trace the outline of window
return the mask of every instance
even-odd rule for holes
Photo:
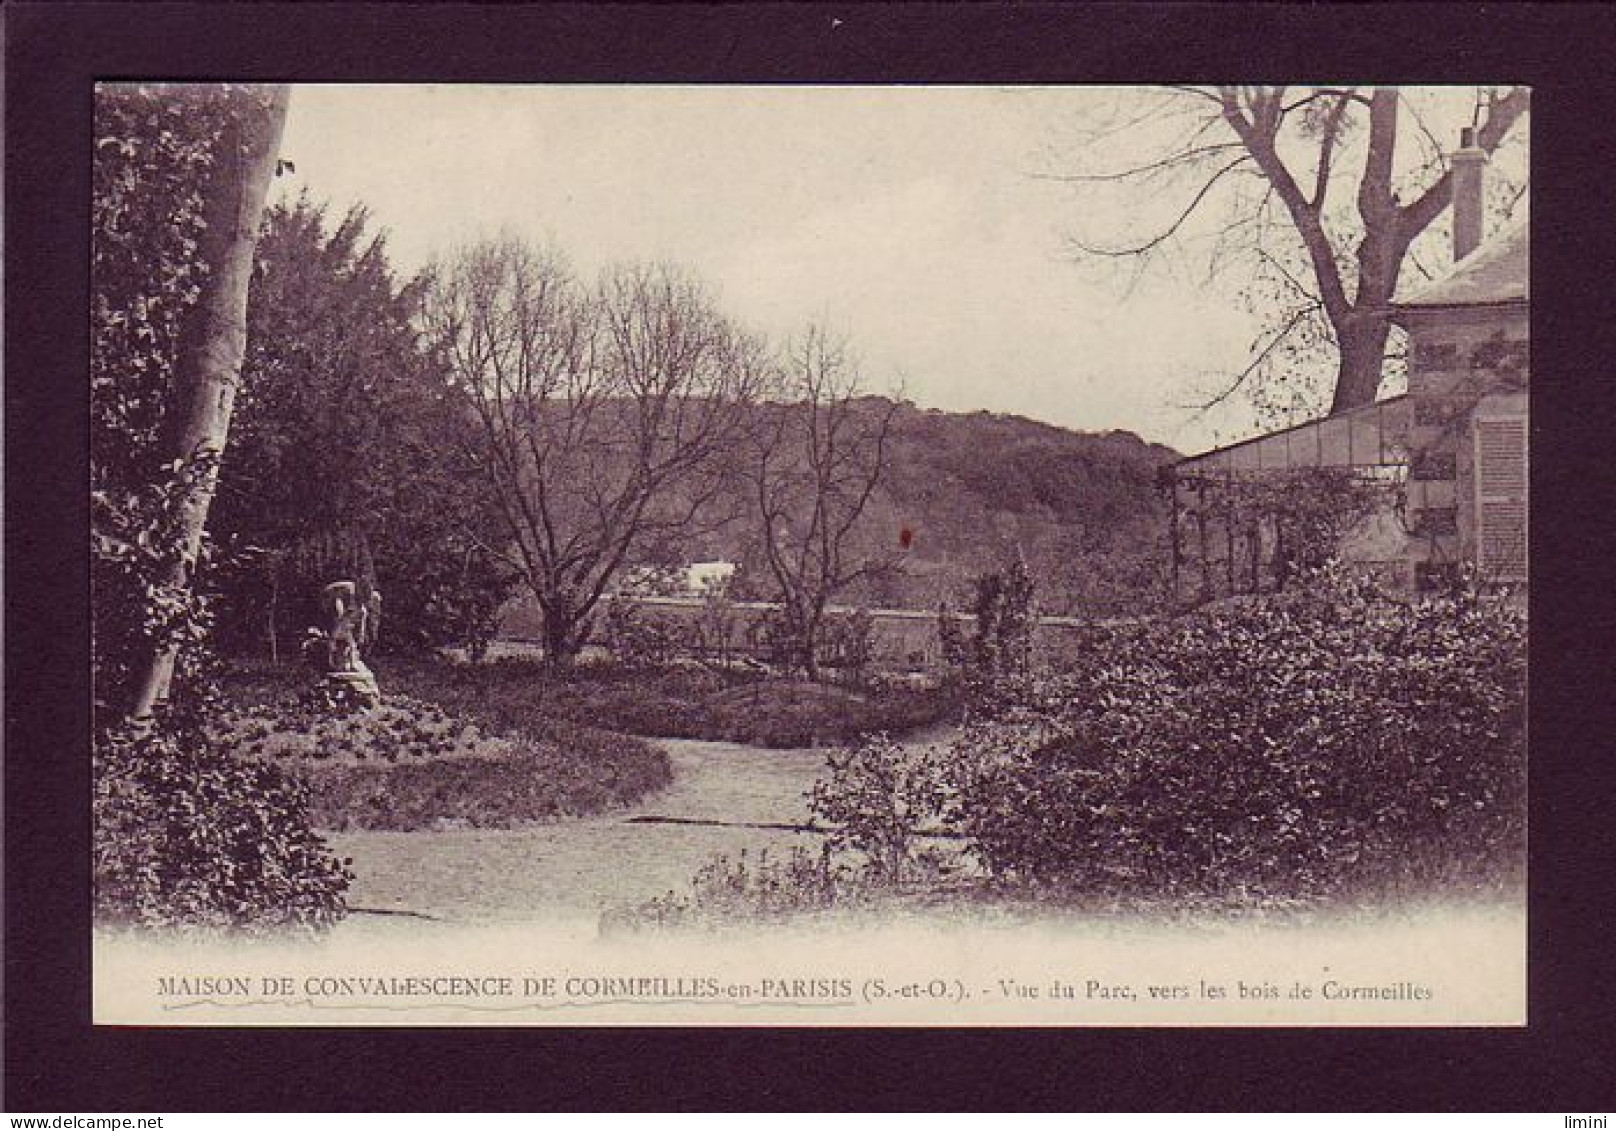
[[[1527,523],[1528,467],[1527,421],[1524,416],[1475,419],[1476,500],[1477,504],[1476,539],[1478,565],[1484,577],[1498,581],[1525,580],[1527,575]]]

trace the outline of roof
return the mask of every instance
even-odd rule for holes
[[[1527,225],[1524,221],[1485,242],[1464,258],[1456,262],[1446,275],[1423,285],[1392,304],[1394,313],[1461,307],[1524,304],[1529,301],[1529,241]]]
[[[1373,403],[1264,434],[1184,458],[1167,466],[1172,474],[1195,466],[1214,467],[1231,472],[1258,472],[1301,467],[1365,468],[1398,464],[1405,458],[1404,448],[1411,415],[1411,405],[1406,394],[1398,394]]]

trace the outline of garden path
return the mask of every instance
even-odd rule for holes
[[[449,828],[410,832],[362,831],[327,834],[335,852],[352,858],[357,877],[348,895],[351,908],[461,922],[529,921],[557,914],[576,916],[686,888],[691,875],[715,854],[788,854],[792,845],[819,846],[819,835],[793,830],[808,820],[805,793],[824,767],[824,750],[768,750],[726,742],[661,739],[673,762],[674,783],[631,807],[605,815],[511,829]]]

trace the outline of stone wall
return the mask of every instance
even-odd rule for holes
[[[942,668],[937,613],[917,610],[879,609],[869,610],[873,624],[875,668],[891,672],[936,672]],[[1084,631],[1091,622],[1075,618],[1045,617],[1036,629],[1036,643],[1041,653],[1055,660],[1082,646]],[[630,597],[643,616],[678,623],[692,640],[704,605],[698,598]],[[517,597],[502,612],[497,638],[505,642],[532,642],[542,638],[541,623],[534,603]],[[758,625],[770,608],[766,603],[743,602],[734,604],[733,654],[750,654],[762,652],[756,643]],[[966,634],[970,635],[972,617],[960,613],[959,619]],[[837,615],[846,615],[854,610],[841,608],[830,610]]]

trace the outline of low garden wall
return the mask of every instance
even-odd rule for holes
[[[898,609],[867,609],[873,625],[873,667],[886,672],[937,673],[943,668],[936,611]],[[704,643],[700,629],[707,602],[697,597],[621,597],[613,599],[632,603],[641,617],[670,625],[684,655],[701,655],[713,650]],[[761,627],[773,606],[762,602],[736,602],[731,605],[730,655],[764,659],[767,651]],[[1036,644],[1041,655],[1057,660],[1078,651],[1099,622],[1066,617],[1044,617],[1038,623]],[[534,602],[519,599],[508,604],[501,614],[496,641],[512,644],[535,644],[542,639],[542,620]],[[590,643],[609,646],[600,626],[604,618],[598,614]],[[835,617],[849,617],[856,611],[850,607],[833,607],[828,611]],[[957,614],[957,618],[966,629],[975,619],[968,614]]]

